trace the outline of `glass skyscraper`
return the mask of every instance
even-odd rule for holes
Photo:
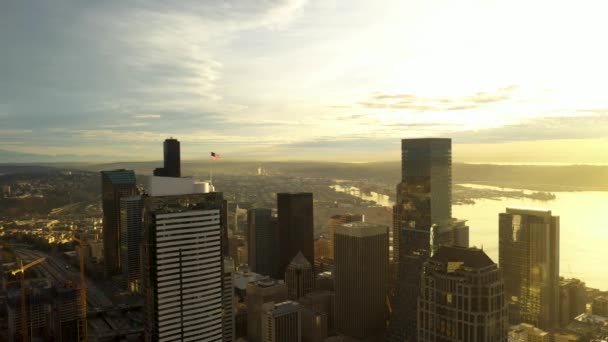
[[[123,197],[129,197],[137,194],[136,181],[135,173],[131,170],[102,171],[102,197],[103,219],[103,236],[104,254],[105,276],[110,277],[121,272],[120,256],[121,236],[120,211],[120,199]]]
[[[550,330],[558,327],[559,319],[559,246],[560,232],[558,216],[552,216],[551,210],[523,209],[507,208],[506,213],[499,214],[499,264],[504,273],[505,285],[505,294],[510,303],[509,314],[511,323],[515,324],[523,322],[532,324],[544,330]]]
[[[416,308],[421,286],[420,281],[424,263],[431,255],[434,241],[441,241],[440,234],[449,229],[451,221],[451,139],[430,138],[426,139],[402,139],[402,180],[397,186],[396,203],[393,210],[393,269],[396,273],[393,277],[395,291],[391,306],[392,310],[387,340],[398,342],[417,340],[417,317]]]

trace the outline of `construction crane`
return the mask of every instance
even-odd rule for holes
[[[79,244],[80,272],[80,303],[82,315],[80,322],[79,331],[79,335],[80,341],[88,341],[87,330],[87,312],[86,291],[85,268],[85,249],[89,244],[85,241],[74,237],[73,240]]]
[[[21,316],[22,334],[22,338],[24,342],[28,341],[27,313],[26,306],[26,299],[25,276],[25,271],[30,268],[45,261],[45,256],[32,262],[24,266],[22,258],[20,261],[20,268],[11,272],[13,276],[21,273],[20,277],[21,295]]]

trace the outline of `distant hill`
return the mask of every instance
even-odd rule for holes
[[[69,162],[81,162],[84,160],[95,162],[107,161],[109,157],[94,155],[79,155],[63,154],[57,155],[39,154],[10,151],[0,149],[0,164],[27,163],[37,164],[46,163]]]
[[[504,165],[503,165],[454,163],[453,168],[453,183],[471,183],[516,188],[522,188],[545,191],[572,191],[595,190],[608,191],[608,166],[573,165],[569,166]],[[289,162],[217,161],[182,161],[182,175],[206,178],[213,167],[213,175],[229,174],[234,175],[254,175],[260,165],[269,175],[284,174],[301,177],[318,178],[344,179],[382,184],[391,189],[400,181],[400,161],[365,163],[340,163],[307,161]],[[44,167],[55,167],[62,169],[97,171],[123,168],[135,170],[137,174],[150,175],[154,168],[162,166],[162,161],[150,161],[148,162],[119,162],[95,164],[67,163],[39,163]],[[20,166],[25,170],[35,170],[34,165]],[[8,166],[0,166],[0,173],[7,173],[2,170]]]

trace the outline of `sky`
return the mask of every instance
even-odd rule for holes
[[[38,1],[2,0],[0,9],[0,150],[24,153],[118,160],[156,160],[162,157],[162,140],[173,136],[182,142],[182,159],[205,159],[211,150],[222,154],[224,159],[366,161],[399,159],[400,138],[452,137],[455,161],[521,163],[608,163],[608,59],[606,1],[490,0],[184,0],[179,2],[132,0],[84,1],[68,0]]]

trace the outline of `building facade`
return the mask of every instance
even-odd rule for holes
[[[221,237],[224,224],[220,218],[224,201],[220,192],[149,197],[144,198],[144,240],[142,246],[143,264],[144,328],[145,341],[223,341],[225,303],[224,298],[225,278]]]
[[[297,300],[315,289],[314,283],[315,277],[311,263],[305,258],[300,251],[289,264],[285,273],[285,279],[288,289],[288,299],[293,300]]]
[[[356,214],[349,213],[345,214],[341,214],[333,215],[330,219],[328,224],[329,236],[329,258],[333,259],[334,255],[334,240],[335,228],[340,225],[347,223],[358,222],[364,222],[365,218],[363,214]]]
[[[517,324],[522,322],[531,324],[544,330],[551,330],[557,328],[559,321],[559,305],[560,301],[559,292],[559,217],[552,215],[550,210],[542,210],[507,208],[506,212],[499,214],[499,263],[504,275],[505,285],[505,295],[510,302],[509,311],[511,324]]]
[[[353,222],[336,227],[334,242],[335,260],[335,291],[336,325],[337,331],[342,334],[356,339],[363,340],[380,336],[385,332],[387,313],[388,263],[388,247],[389,243],[387,227],[359,222]]]
[[[422,282],[421,296],[418,301],[418,341],[423,342],[447,341],[480,342],[490,341],[501,342],[507,342],[508,320],[507,306],[504,296],[504,285],[501,273],[497,265],[480,249],[449,246],[441,246],[425,264]]]
[[[262,307],[262,342],[302,342],[301,306],[297,303],[292,301],[286,301],[281,303],[267,302]]]
[[[392,277],[394,293],[391,303],[392,311],[386,340],[392,342],[417,341],[417,319],[416,308],[421,286],[420,281],[424,264],[433,251],[433,240],[444,242],[442,238],[434,239],[434,233],[444,233],[451,223],[451,168],[452,160],[450,139],[402,139],[402,174],[401,181],[397,186],[396,204],[393,209],[392,252],[393,268],[394,273]]]
[[[271,279],[265,279],[247,285],[246,295],[247,317],[247,333],[248,341],[253,342],[258,342],[262,341],[263,328],[262,327],[262,320],[263,306],[265,303],[272,302],[279,303],[287,300],[287,287],[284,282]]]
[[[587,295],[586,287],[585,283],[578,279],[561,279],[559,287],[560,295],[560,304],[559,308],[560,312],[559,322],[560,327],[565,327],[579,315],[586,313]]]
[[[143,210],[143,200],[141,196],[121,197],[120,204],[121,240],[121,267],[124,279],[126,280],[126,290],[132,293],[139,293],[141,280],[140,245],[142,240],[143,228],[142,214]]]
[[[279,274],[283,276],[287,267],[293,258],[301,251],[307,260],[314,262],[315,258],[314,253],[314,236],[313,213],[313,193],[277,193],[278,223],[278,242],[280,251],[279,256],[280,265]]]
[[[248,210],[247,214],[248,238],[247,248],[249,265],[252,271],[264,275],[277,279],[281,277],[279,273],[279,248],[276,216],[273,216],[272,209],[266,208],[255,208]]]
[[[136,181],[135,174],[132,170],[123,170],[105,171],[101,171],[102,185],[103,232],[104,262],[104,273],[107,278],[121,273],[120,253],[121,241],[120,200],[123,197],[129,197],[137,195]]]

